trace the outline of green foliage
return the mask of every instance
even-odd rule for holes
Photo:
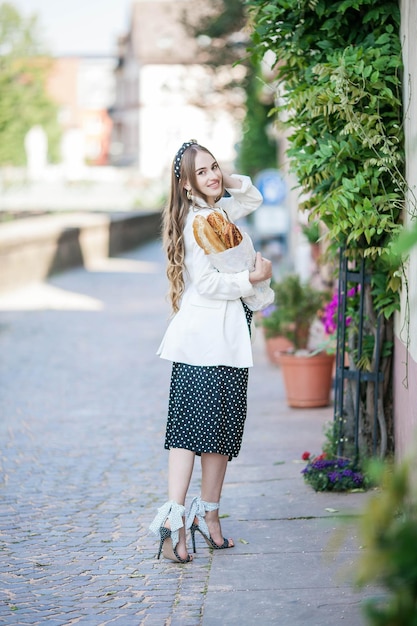
[[[271,124],[270,112],[271,101],[266,102],[262,90],[262,84],[259,78],[259,64],[243,57],[248,43],[247,22],[247,9],[245,0],[215,0],[211,3],[201,0],[189,4],[184,14],[183,23],[190,34],[198,38],[202,36],[209,38],[210,45],[205,48],[207,67],[211,67],[214,73],[225,66],[238,66],[246,69],[246,74],[237,81],[233,77],[228,85],[221,84],[222,97],[229,88],[232,94],[231,105],[236,113],[235,97],[233,93],[237,90],[243,90],[246,95],[245,110],[245,118],[243,124],[243,135],[238,150],[237,168],[253,177],[262,169],[277,167],[277,150],[276,141],[268,135],[267,129]]]
[[[295,274],[289,274],[279,282],[273,284],[273,288],[275,292],[276,310],[272,312],[272,316],[273,321],[279,329],[279,334],[287,338],[293,343],[295,350],[306,349],[311,325],[324,306],[325,302],[329,300],[329,294],[325,291],[321,291],[314,288],[308,284],[302,283],[299,276]],[[268,318],[263,317],[263,325],[268,328]]]
[[[310,244],[315,244],[319,242],[320,236],[320,232],[319,221],[309,220],[308,224],[302,224],[301,228],[304,235]]]
[[[209,4],[204,0],[195,0],[186,7],[183,13],[182,23],[190,35],[204,41],[206,38],[206,44],[202,46],[206,54],[205,63],[210,66],[215,67],[230,65],[241,59],[247,40],[247,36],[244,31],[247,20],[246,9],[244,0],[213,0]]]
[[[281,312],[275,304],[271,304],[259,314],[259,320],[258,324],[262,326],[264,330],[264,335],[266,339],[282,336],[282,327]]]
[[[40,124],[48,135],[51,161],[57,157],[59,134],[57,118],[57,108],[47,96],[45,88],[46,77],[50,67],[50,61],[46,55],[40,56],[43,51],[37,35],[37,23],[35,18],[24,20],[10,3],[1,3],[0,8],[0,164],[24,165],[26,159],[24,144],[25,136],[32,126]]]
[[[194,9],[198,18],[194,28],[197,35],[203,34],[212,38],[223,38],[227,35],[242,29],[246,23],[246,16],[245,3],[241,0],[213,0],[208,7],[206,2],[200,3],[194,3]]]
[[[394,466],[375,462],[369,469],[382,489],[368,501],[360,520],[360,535],[365,547],[364,553],[358,564],[357,579],[358,585],[375,584],[382,588],[384,595],[383,599],[368,601],[364,610],[371,626],[417,626],[417,552],[414,548],[417,544],[417,496],[415,479],[416,465],[415,460],[406,460]]]
[[[322,452],[329,458],[335,458],[338,454],[339,443],[339,439],[338,434],[339,430],[337,422],[333,421],[325,424],[324,429],[325,440],[322,446]]]
[[[277,148],[276,141],[270,138],[267,133],[268,126],[272,125],[269,113],[272,105],[263,103],[261,91],[262,84],[259,78],[257,70],[253,68],[249,68],[247,77],[245,82],[246,98],[246,113],[243,125],[243,134],[239,149],[237,164],[239,170],[244,172],[252,177],[264,169],[277,167]]]
[[[384,283],[379,285],[375,303],[388,319],[398,306],[398,282],[391,282],[396,269],[388,265],[390,241],[400,230],[401,209],[404,205],[402,106],[401,101],[401,49],[399,35],[400,15],[398,2],[393,0],[377,3],[372,0],[342,0],[334,2],[323,0],[251,0],[249,4],[254,27],[252,51],[258,59],[267,51],[275,52],[277,79],[285,88],[277,110],[281,115],[282,125],[289,130],[289,154],[293,170],[307,199],[302,208],[308,209],[314,219],[321,220],[329,230],[328,238],[334,249],[346,244],[353,259],[365,254],[372,275],[384,276]]]
[[[397,240],[393,242],[392,250],[391,251],[392,255],[392,259],[394,266],[398,265],[399,260],[402,256],[406,256],[415,245],[417,245],[417,224],[414,219],[411,226],[401,232]]]
[[[335,0],[250,0],[248,4],[253,25],[251,52],[256,59],[264,58],[266,52],[275,59],[273,63],[278,86],[276,114],[288,137],[290,162],[305,201],[301,208],[308,210],[310,218],[321,222],[329,245],[326,252],[329,259],[345,247],[350,270],[358,269],[365,258],[365,273],[372,278],[363,288],[364,306],[360,313],[364,322],[364,333],[372,339],[377,331],[385,350],[392,342],[394,313],[400,307],[401,259],[393,257],[394,241],[402,229],[401,218],[407,187],[403,172],[404,158],[401,87],[402,69],[399,4],[397,0]],[[391,370],[389,358],[374,350],[376,343],[369,339],[359,365],[374,372],[383,371],[386,377],[383,388],[374,393],[372,380],[350,390],[359,398],[359,434],[362,448],[371,454],[374,410],[377,414],[382,455],[393,446],[392,386],[388,380]],[[357,424],[352,401],[346,408],[351,437]],[[353,323],[349,329],[349,340],[355,344]],[[380,327],[376,322],[381,313],[383,318]]]

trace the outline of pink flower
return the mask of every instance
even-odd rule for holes
[[[337,328],[338,297],[338,293],[335,292],[330,302],[327,303],[323,310],[321,319],[324,326],[325,331],[327,335],[331,335],[336,332]],[[353,287],[347,291],[347,297],[351,298],[355,296],[359,289],[359,287]],[[347,316],[345,322],[348,327],[353,319],[349,316]]]

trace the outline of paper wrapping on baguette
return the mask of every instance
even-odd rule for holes
[[[195,217],[193,224],[194,236],[198,244],[208,256],[212,264],[218,271],[228,273],[237,273],[245,270],[254,271],[256,254],[251,239],[247,233],[241,233],[236,225],[225,219],[223,215],[217,212],[213,212],[208,215],[207,219],[199,215]],[[274,302],[274,292],[270,287],[270,279],[254,284],[255,295],[242,298],[246,305],[253,311],[262,310]]]
[[[251,239],[247,233],[243,233],[241,242],[238,246],[231,248],[219,253],[212,253],[208,255],[210,262],[218,271],[226,273],[236,273],[245,270],[253,271],[255,264],[256,253]],[[254,284],[254,295],[243,298],[243,300],[250,310],[255,311],[262,310],[274,302],[275,295],[270,286],[270,279]]]

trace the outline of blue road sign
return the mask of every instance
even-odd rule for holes
[[[256,176],[254,181],[255,185],[259,190],[263,196],[265,205],[278,205],[282,203],[287,194],[287,184],[278,170],[274,169],[268,169],[262,171]]]

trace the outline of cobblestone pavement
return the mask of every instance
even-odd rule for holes
[[[166,458],[163,443],[170,366],[154,356],[170,313],[164,298],[166,286],[160,246],[154,243],[88,270],[80,268],[52,278],[45,287],[29,287],[10,299],[2,297],[0,304],[0,438],[1,487],[0,518],[0,623],[9,625],[46,624],[51,626],[120,624],[124,626],[176,624],[195,626],[200,624],[212,558],[208,548],[200,548],[192,567],[155,560],[156,538],[148,534],[148,525],[166,494]],[[198,467],[191,490],[197,493]]]
[[[203,541],[198,540],[198,552],[192,564],[182,565],[155,559],[157,540],[148,534],[148,524],[166,498],[167,454],[163,449],[170,365],[154,355],[168,321],[169,309],[164,297],[167,286],[160,244],[152,243],[125,255],[54,277],[44,285],[31,286],[0,299],[0,624],[27,625],[213,626],[330,626],[342,620],[345,626],[363,625],[361,602],[376,591],[368,588],[359,595],[352,585],[353,573],[361,551],[354,520],[367,494],[316,493],[300,478],[300,454],[305,450],[318,452],[323,441],[323,425],[331,419],[332,408],[297,410],[287,408],[279,369],[266,360],[261,333],[254,333],[255,366],[249,376],[249,410],[241,454],[229,465],[222,500],[223,534],[235,537],[235,549],[211,553]],[[344,516],[353,521],[345,528],[346,542],[335,548],[333,535]],[[201,475],[198,461],[189,496],[198,494]]]

